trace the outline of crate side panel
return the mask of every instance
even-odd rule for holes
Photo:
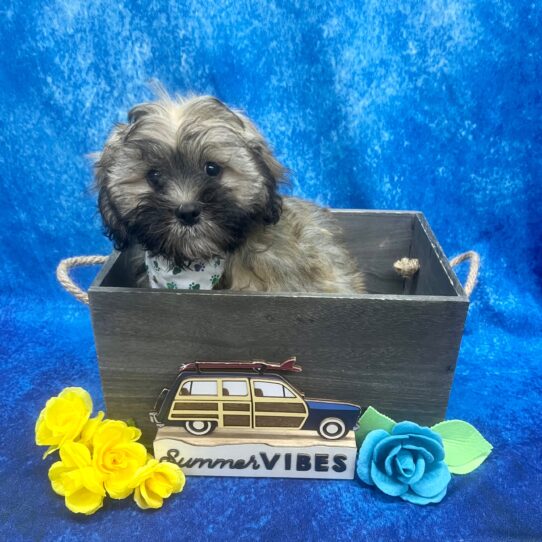
[[[415,215],[411,213],[397,213],[353,212],[335,212],[334,215],[342,229],[344,242],[364,274],[366,286],[368,293],[381,294],[403,294],[403,281],[393,268],[393,263],[398,259],[409,256],[412,237],[412,232]]]
[[[441,248],[423,216],[418,216],[414,222],[413,234],[411,252],[411,258],[417,258],[420,263],[420,270],[415,276],[413,280],[407,281],[406,294],[413,295],[459,296],[454,274],[449,268],[446,258]]]
[[[135,418],[149,440],[155,433],[147,417],[161,389],[174,380],[179,364],[196,359],[246,359],[261,358],[278,362],[292,355],[297,356],[304,371],[288,378],[308,396],[355,402],[363,406],[371,405],[398,419],[410,419],[423,423],[434,423],[444,417],[468,304],[458,301],[426,301],[284,297],[265,297],[185,294],[165,295],[159,292],[117,293],[96,291],[91,297],[94,328],[103,386],[109,417]]]
[[[129,248],[121,253],[115,252],[111,257],[109,268],[105,274],[101,278],[100,282],[92,286],[98,287],[124,287],[133,288],[137,287],[136,278],[136,274],[143,261],[141,248],[136,245]]]

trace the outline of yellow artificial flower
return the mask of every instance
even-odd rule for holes
[[[124,421],[107,420],[100,423],[95,432],[92,440],[93,448],[93,464],[103,475],[105,487],[109,495],[115,499],[122,499],[126,497],[132,492],[133,488],[129,487],[129,483],[137,469],[145,464],[147,457],[147,450],[141,443],[135,442],[141,437],[141,431],[137,428],[128,426]]]
[[[66,508],[75,513],[92,514],[102,507],[105,494],[102,475],[93,467],[90,452],[86,446],[80,443],[67,442],[60,447],[60,461],[54,463],[49,470],[49,477],[53,490],[58,494],[65,497]]]
[[[143,509],[151,508],[156,509],[162,507],[164,499],[169,497],[171,494],[181,492],[185,483],[185,476],[177,464],[165,462],[160,462],[150,456],[146,464],[138,469],[130,483],[130,486],[135,489],[134,494],[134,499],[138,506]]]
[[[89,418],[93,408],[92,399],[87,391],[79,387],[67,387],[59,395],[48,400],[45,407],[40,413],[35,425],[35,434],[36,444],[49,446],[43,458],[56,450],[65,443],[74,440],[78,437]]]
[[[89,419],[84,426],[81,432],[80,439],[77,441],[84,444],[92,451],[93,447],[93,440],[95,432],[102,423],[104,416],[104,412],[100,410],[95,417]]]

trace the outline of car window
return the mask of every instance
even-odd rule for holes
[[[217,380],[200,380],[202,381],[193,380],[191,388],[191,396],[198,395],[217,395]]]
[[[179,392],[179,395],[184,396],[191,395],[191,389],[192,381],[188,381],[183,384]]]
[[[254,389],[256,397],[282,397],[291,398],[295,396],[291,391],[281,384],[277,383],[261,381],[254,381]]]
[[[224,380],[222,383],[222,392],[223,396],[246,396],[248,393],[247,381]]]

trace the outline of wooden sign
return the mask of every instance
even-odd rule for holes
[[[203,438],[187,436],[186,431],[179,428],[160,428],[154,442],[154,454],[159,461],[169,461],[178,464],[186,475],[203,476],[272,477],[325,479],[354,479],[357,449],[354,434],[350,432],[341,439],[327,442],[315,434],[299,435],[299,433],[290,435],[283,433],[251,434],[247,432],[215,435]]]
[[[291,358],[280,364],[270,364],[260,360],[248,362],[193,362],[182,366],[172,387],[163,389],[149,418],[159,427],[154,444],[157,459],[178,463],[188,475],[255,476],[353,479],[356,453],[355,439],[352,431],[361,413],[360,407],[351,403],[307,398],[280,373],[301,371],[301,367],[295,365],[295,358]]]

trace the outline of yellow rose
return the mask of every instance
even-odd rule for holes
[[[143,509],[153,508],[154,509],[160,508],[163,504],[163,499],[168,497],[172,494],[181,492],[185,483],[185,475],[176,464],[158,461],[150,456],[148,462],[137,470],[133,478],[130,483],[130,486],[135,489],[134,494],[134,499],[138,506]]]
[[[145,464],[147,456],[146,448],[141,444],[137,442],[141,435],[141,431],[134,427],[130,427],[123,421],[107,420],[102,422],[96,430],[92,441],[93,447],[93,464],[103,475],[105,487],[109,495],[115,499],[121,499],[127,497],[133,490],[128,485],[136,470]]]
[[[92,451],[94,434],[103,421],[104,415],[104,411],[99,411],[95,417],[89,419],[84,426],[81,432],[80,438],[77,442],[84,444]]]
[[[92,514],[102,507],[105,494],[102,477],[92,464],[90,451],[83,444],[72,442],[66,442],[60,449],[60,461],[54,463],[49,470],[49,477],[53,490],[58,494],[65,497],[66,508],[75,513]]]
[[[67,387],[59,395],[48,400],[45,407],[40,413],[35,426],[35,434],[36,444],[50,446],[43,456],[45,457],[56,450],[65,443],[76,439],[79,435],[90,416],[93,407],[91,398],[87,391],[79,387]]]

